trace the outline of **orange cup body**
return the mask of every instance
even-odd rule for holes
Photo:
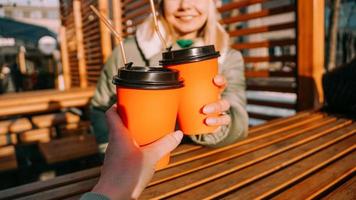
[[[141,146],[149,144],[157,140],[174,131],[181,90],[182,88],[173,89],[151,90],[117,87],[117,106],[118,112],[125,125],[136,142]],[[169,161],[169,154],[159,162],[156,169],[161,168],[167,165]]]
[[[178,113],[178,119],[180,127],[184,133],[188,135],[192,135],[210,133],[216,130],[217,126],[207,126],[205,123],[205,118],[213,116],[218,116],[216,115],[207,115],[203,114],[202,110],[204,106],[210,103],[216,102],[219,98],[219,88],[214,84],[213,79],[218,73],[218,59],[216,58],[196,62],[181,64],[165,66],[165,67],[178,70],[182,79],[184,80],[184,86],[182,92]]]

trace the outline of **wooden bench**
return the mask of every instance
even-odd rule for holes
[[[39,129],[35,129],[23,132],[19,136],[21,143],[25,143],[23,144],[30,143],[45,142],[49,142],[51,139],[51,129],[49,128],[41,128]]]
[[[66,112],[62,113],[57,113],[42,115],[33,116],[32,119],[33,124],[38,127],[41,128],[46,128],[61,124],[65,124],[78,123],[80,120],[80,116],[77,115],[70,112]]]
[[[217,149],[188,144],[180,145],[172,154],[170,165],[156,173],[148,186],[143,192],[140,199],[272,199],[298,199],[343,197],[335,199],[355,199],[355,182],[356,160],[356,122],[352,120],[317,112],[304,112],[292,117],[273,120],[265,124],[251,128],[248,138],[231,145]],[[18,198],[37,199],[77,199],[84,193],[91,190],[98,180],[100,173],[100,167],[89,169],[62,176],[46,181],[33,183],[0,191],[0,199]]]
[[[53,111],[59,110],[63,108],[78,107],[82,107],[87,106],[94,92],[94,88],[75,88],[66,91],[52,90],[45,90],[26,92],[19,93],[13,94],[5,94],[0,96],[0,116],[25,115],[33,113],[37,113]]]
[[[10,145],[12,146],[8,146],[0,147],[0,172],[2,171],[16,169],[17,167],[16,153],[15,150],[14,146]],[[0,195],[1,197],[1,193]]]
[[[94,135],[82,135],[78,136],[75,136],[57,139],[51,141],[47,143],[40,143],[39,148],[41,153],[44,157],[47,163],[51,164],[70,160],[79,158],[92,155],[98,153],[98,149],[96,141]]]

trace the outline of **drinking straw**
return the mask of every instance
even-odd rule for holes
[[[154,1],[152,0],[150,0],[151,11],[153,15],[155,29],[157,34],[165,48],[166,49],[168,49],[166,42],[163,37],[160,31],[160,28],[159,28],[157,19],[156,12],[154,4]]]
[[[90,5],[90,7],[92,10],[97,16],[106,26],[114,35],[118,40],[120,45],[121,51],[121,55],[123,59],[125,65],[127,62],[126,55],[124,50],[122,37],[120,35],[114,28],[112,24],[109,19],[108,19],[92,5]]]

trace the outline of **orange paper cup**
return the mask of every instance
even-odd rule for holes
[[[180,127],[185,134],[189,135],[204,134],[213,132],[219,127],[215,126],[210,126],[206,125],[205,121],[207,117],[217,116],[217,114],[211,115],[203,114],[202,110],[205,105],[218,101],[219,97],[219,88],[214,84],[213,79],[218,73],[218,59],[219,53],[215,51],[214,46],[204,46],[202,47],[196,47],[175,51],[167,52],[163,53],[163,59],[161,63],[165,68],[174,69],[179,71],[181,77],[184,81],[184,86],[181,97],[178,114],[178,119]]]
[[[168,70],[161,68],[152,69],[146,67],[146,68],[141,69],[137,67],[128,71],[124,71],[125,69],[119,72],[119,77],[114,78],[117,90],[117,110],[124,124],[128,129],[131,135],[137,143],[137,144],[141,146],[149,144],[157,140],[174,131],[182,87],[183,86],[181,81],[179,81],[178,71],[170,70],[162,72],[159,70]],[[157,165],[157,170],[167,165],[169,161],[169,155],[166,155]],[[168,72],[164,75],[155,74],[155,70],[158,73]],[[174,72],[172,77],[166,77],[168,76]],[[176,79],[176,82],[172,81],[172,79]],[[136,70],[136,73],[131,71]]]

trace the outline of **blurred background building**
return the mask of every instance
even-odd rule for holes
[[[57,42],[57,34],[59,30],[60,23],[59,16],[59,2],[55,0],[36,0],[32,1],[24,0],[0,0],[0,65],[1,71],[0,93],[16,92],[43,89],[55,88],[58,78],[59,54]]]

